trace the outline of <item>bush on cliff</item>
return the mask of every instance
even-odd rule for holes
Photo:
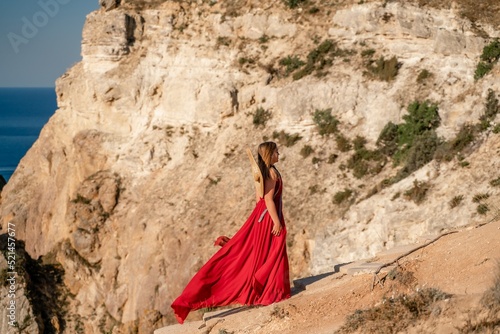
[[[474,77],[477,80],[481,78],[491,71],[493,67],[498,61],[500,58],[500,40],[495,38],[491,43],[487,45],[483,48],[483,52],[480,58],[480,61],[477,66]]]

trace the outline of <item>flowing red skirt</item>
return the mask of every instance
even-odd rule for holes
[[[289,265],[286,248],[286,228],[282,219],[283,228],[279,236],[272,235],[273,222],[266,208],[264,199],[260,199],[255,208],[248,219],[238,232],[221,247],[195,275],[187,285],[182,293],[171,305],[173,309],[178,322],[182,324],[190,311],[202,308],[222,306],[233,304],[250,305],[268,305],[290,297]]]

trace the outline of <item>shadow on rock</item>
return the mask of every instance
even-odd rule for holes
[[[293,281],[294,286],[292,290],[292,295],[295,295],[305,290],[307,286],[325,278],[332,275],[340,272],[340,268],[347,265],[351,263],[352,262],[347,262],[349,263],[338,264],[334,266],[334,271],[328,272],[313,276],[298,279]]]
[[[41,332],[47,334],[64,332],[65,327],[65,317],[67,305],[67,298],[69,294],[63,283],[64,271],[60,263],[48,261],[48,256],[41,257],[37,260],[32,259],[25,250],[25,242],[21,240],[16,240],[7,234],[0,234],[0,247],[2,254],[6,259],[15,257],[14,270],[10,269],[8,270],[16,272],[17,282],[25,286],[26,291],[26,295],[35,316],[35,320]]]

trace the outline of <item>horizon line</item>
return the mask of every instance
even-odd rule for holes
[[[55,88],[55,86],[0,86],[0,89],[7,88]]]

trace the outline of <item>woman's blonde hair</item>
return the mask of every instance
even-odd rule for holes
[[[258,150],[258,164],[263,176],[264,180],[268,179],[270,176],[270,171],[272,159],[273,154],[277,148],[277,143],[269,141],[268,142],[264,142],[259,145]]]

